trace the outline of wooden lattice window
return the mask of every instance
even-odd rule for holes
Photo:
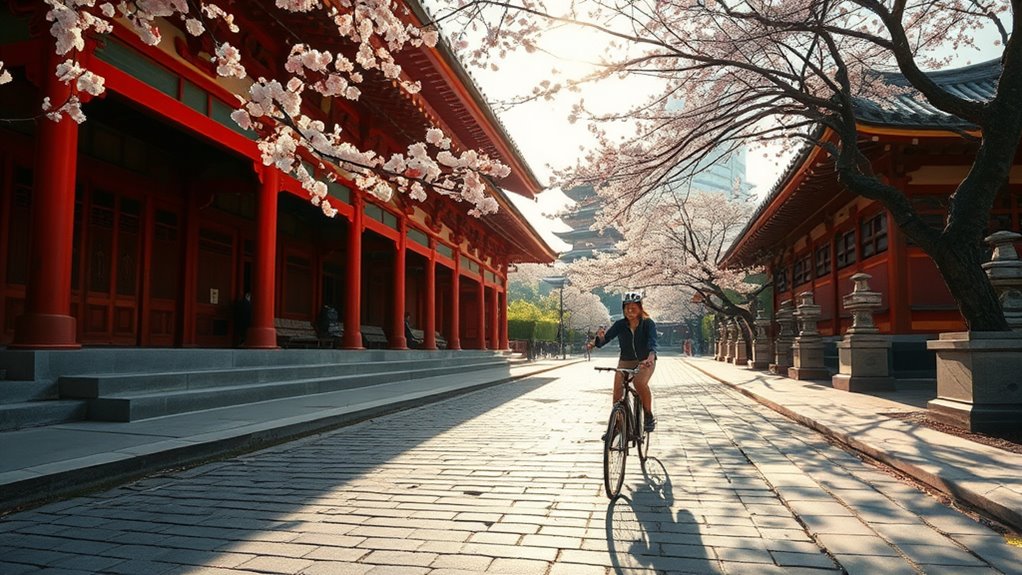
[[[815,263],[816,277],[823,277],[827,275],[831,272],[831,256],[830,243],[818,247],[815,251]]]
[[[811,254],[806,254],[806,255],[795,261],[793,272],[793,285],[797,286],[803,284],[807,283],[813,278],[812,273],[813,267]]]
[[[855,263],[856,259],[855,230],[850,230],[842,234],[838,234],[835,238],[835,257],[837,269],[841,269]]]
[[[781,268],[775,271],[774,276],[775,288],[778,293],[783,292],[788,290],[788,272],[787,268]]]
[[[867,258],[886,251],[888,242],[887,237],[886,213],[881,213],[863,222],[861,226],[862,232],[862,255],[863,259]]]

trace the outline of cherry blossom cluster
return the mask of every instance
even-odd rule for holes
[[[478,216],[496,211],[497,203],[488,190],[488,179],[506,177],[511,170],[488,156],[471,150],[454,151],[452,142],[438,129],[429,129],[424,142],[412,143],[404,154],[395,154],[385,160],[371,150],[360,150],[339,129],[302,113],[305,91],[312,91],[329,98],[359,99],[363,93],[359,87],[368,73],[378,73],[411,95],[421,91],[421,83],[408,75],[392,56],[403,48],[434,47],[439,38],[436,30],[419,28],[402,19],[408,8],[388,0],[365,0],[333,2],[318,0],[275,0],[276,8],[297,13],[321,13],[325,26],[332,26],[338,38],[358,46],[352,58],[303,43],[294,45],[283,66],[289,76],[281,78],[254,78],[246,98],[238,96],[242,106],[231,115],[242,128],[256,130],[264,165],[276,167],[298,179],[314,203],[330,216],[337,214],[327,199],[327,182],[335,177],[325,163],[332,162],[361,189],[387,201],[396,190],[421,202],[429,190],[472,204],[471,213]],[[84,50],[88,34],[109,34],[118,20],[124,22],[147,45],[161,43],[160,21],[179,21],[181,29],[193,36],[210,35],[215,46],[212,58],[218,76],[248,79],[244,52],[222,35],[241,32],[227,2],[190,2],[186,0],[47,0],[47,17],[58,55],[69,57],[54,70],[58,78],[73,89],[65,102],[44,101],[43,112],[55,122],[66,116],[77,122],[83,122],[82,99],[104,92],[104,79],[81,66],[76,55]],[[0,61],[0,85],[12,80]],[[311,159],[317,169],[309,171],[302,161]]]

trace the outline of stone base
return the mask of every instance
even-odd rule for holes
[[[892,391],[896,389],[895,380],[890,377],[882,377],[860,376],[841,374],[832,376],[832,386],[836,389],[853,392]]]
[[[825,368],[808,368],[790,367],[787,373],[787,377],[791,379],[802,380],[826,380],[831,379],[831,372]]]
[[[782,376],[787,377],[788,371],[791,367],[790,365],[781,365],[774,363],[770,363],[767,370],[771,373]]]
[[[41,350],[50,349],[80,349],[81,345],[76,341],[76,318],[66,315],[30,313],[26,313],[15,318],[15,329],[13,341],[7,349]]]
[[[941,421],[968,430],[994,434],[1022,430],[1022,383],[1019,378],[1022,368],[1022,332],[956,332],[940,334],[939,340],[929,340],[927,347],[937,353],[937,398],[928,404],[931,415]]]
[[[980,405],[947,399],[939,398],[928,402],[927,407],[929,416],[938,421],[953,426],[975,432],[993,435],[1006,434],[1016,434],[1022,432],[1022,404],[1008,405]]]
[[[748,360],[747,364],[749,368],[759,370],[763,370],[768,368],[770,364],[765,361],[758,361]]]

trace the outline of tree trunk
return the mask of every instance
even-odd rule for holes
[[[981,266],[982,262],[980,252],[973,243],[954,236],[946,236],[941,238],[933,252],[929,254],[936,265],[965,320],[970,331],[1008,331],[1009,327],[1003,313],[997,294]]]

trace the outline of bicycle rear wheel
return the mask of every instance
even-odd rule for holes
[[[621,404],[616,404],[612,410],[608,423],[607,432],[604,443],[604,476],[606,493],[609,499],[617,498],[623,484],[628,448],[627,412]]]

